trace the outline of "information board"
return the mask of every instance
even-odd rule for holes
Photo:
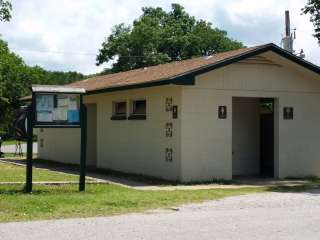
[[[80,94],[76,94],[48,93],[36,93],[35,96],[35,124],[40,125],[44,124],[45,125],[80,125]]]

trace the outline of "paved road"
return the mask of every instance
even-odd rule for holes
[[[185,205],[177,211],[171,210],[159,210],[141,214],[133,214],[109,217],[82,219],[75,219],[18,223],[0,224],[0,240],[49,240],[53,239],[66,240],[108,239],[117,240],[132,240],[139,239],[154,240],[179,239],[183,240],[196,239],[244,240],[289,239],[304,239],[313,240],[320,239],[320,191],[307,193],[267,193],[227,198],[219,201],[213,201],[201,204]]]
[[[1,151],[7,153],[14,153],[15,151],[15,145],[4,145],[1,147]],[[33,153],[37,153],[38,151],[37,147],[37,143],[33,143]],[[24,153],[26,153],[26,144],[21,144],[23,154]],[[0,239],[1,240],[1,237]]]

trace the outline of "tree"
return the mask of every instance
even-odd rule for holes
[[[12,7],[11,3],[7,0],[0,0],[0,21],[9,21],[11,18],[11,13]]]
[[[27,92],[24,90],[27,89],[28,84],[26,79],[26,66],[21,58],[9,51],[8,45],[4,41],[0,39],[0,134],[4,132],[8,132],[10,123],[14,116],[14,109],[19,107],[19,99],[22,94]]]
[[[162,8],[156,8],[148,7],[142,8],[143,13],[138,19],[134,21],[132,26],[127,26],[123,23],[113,27],[111,35],[105,39],[97,56],[97,65],[114,60],[112,67],[111,72],[117,72],[174,61],[188,59],[197,56],[203,56],[244,47],[242,43],[229,38],[226,31],[213,27],[211,23],[203,20],[197,20],[188,14],[180,4],[172,4],[172,10],[166,13]]]
[[[306,5],[302,10],[302,13],[305,14],[310,14],[310,20],[313,24],[315,28],[315,32],[314,36],[318,39],[318,43],[320,44],[320,0],[308,0],[307,4]]]
[[[84,74],[73,72],[47,71],[38,66],[31,67],[25,64],[23,60],[17,55],[9,50],[7,43],[0,38],[0,136],[8,137],[12,137],[14,133],[13,130],[13,123],[15,118],[16,110],[21,106],[20,98],[29,94],[30,94],[30,88],[32,84],[46,84],[61,85],[85,78]]]

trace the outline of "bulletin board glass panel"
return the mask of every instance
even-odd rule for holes
[[[35,124],[38,125],[80,125],[80,94],[55,94],[47,93],[49,94],[36,93],[35,96]]]

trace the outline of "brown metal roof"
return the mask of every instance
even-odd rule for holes
[[[203,57],[199,57],[187,60],[179,61],[138,69],[95,77],[80,81],[69,84],[69,86],[85,88],[87,92],[105,89],[110,88],[126,86],[157,81],[166,80],[201,68],[207,66],[214,64],[245,53],[249,52],[258,48],[259,47],[253,47],[249,48],[244,48],[236,50],[216,54],[209,56]]]

